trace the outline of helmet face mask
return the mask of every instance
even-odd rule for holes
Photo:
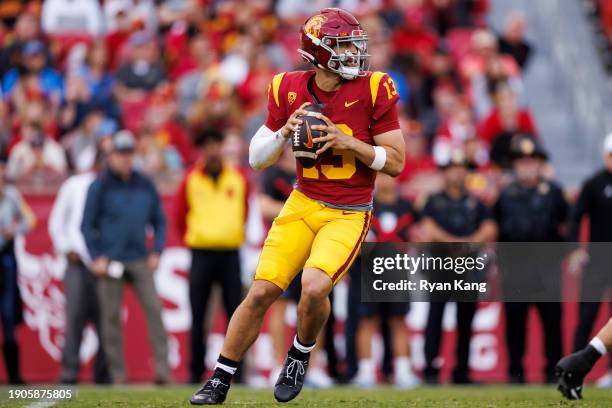
[[[340,9],[328,8],[309,18],[302,28],[301,39],[301,48],[297,50],[307,61],[322,69],[339,74],[343,79],[351,80],[359,76],[365,76],[369,68],[369,56],[367,46],[368,38],[357,20],[349,13]]]
[[[337,73],[345,79],[351,80],[358,76],[363,76],[369,68],[369,55],[367,51],[367,45],[368,37],[364,34],[357,34],[353,33],[353,35],[344,37],[324,37],[322,41],[324,45],[329,41],[336,46],[330,49],[331,56],[326,67],[331,71]]]

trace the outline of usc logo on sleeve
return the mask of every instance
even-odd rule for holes
[[[287,98],[288,100],[288,102],[291,106],[294,103],[297,97],[297,94],[295,92],[291,91],[292,92],[288,92]]]

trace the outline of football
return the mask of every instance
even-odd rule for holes
[[[325,122],[313,116],[299,116],[299,118],[303,120],[302,124],[298,126],[292,137],[292,147],[295,157],[304,168],[312,168],[319,162],[320,158],[315,152],[324,144],[322,143],[314,143],[313,140],[318,137],[325,136],[325,132],[312,129],[312,126],[317,125],[325,125]],[[310,112],[321,112],[322,108],[321,104],[312,104],[314,105],[309,105],[304,109]]]

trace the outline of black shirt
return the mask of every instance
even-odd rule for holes
[[[571,219],[569,240],[573,242],[577,242],[579,238],[580,225],[583,217],[588,216],[590,220],[590,236],[589,240],[592,242],[607,242],[612,241],[612,173],[606,170],[602,170],[585,182],[572,213]]]
[[[262,188],[263,193],[269,196],[276,201],[286,201],[293,189],[296,180],[296,176],[294,172],[288,172],[277,166],[272,166],[263,173]]]
[[[524,68],[528,61],[531,53],[531,46],[527,42],[523,41],[516,43],[511,43],[502,37],[500,37],[498,41],[499,47],[500,52],[512,56],[521,69],[525,69]]]
[[[474,196],[467,194],[458,199],[452,199],[445,191],[432,195],[428,198],[422,213],[422,217],[428,217],[434,220],[442,229],[451,234],[457,236],[466,236],[475,232],[485,220],[493,218],[490,209],[483,203]]]
[[[569,214],[569,206],[564,197],[562,189],[555,183],[544,180],[534,187],[525,187],[515,181],[503,190],[493,208],[494,216],[499,226],[499,241],[506,242],[558,242],[564,240],[559,231],[560,225],[566,222]]]
[[[137,89],[145,91],[153,91],[165,78],[165,73],[164,66],[159,62],[154,62],[149,64],[145,63],[140,64],[136,63],[126,64],[120,67],[116,76],[118,82],[130,89]]]
[[[394,203],[382,203],[374,199],[373,209],[373,216],[370,228],[370,231],[378,242],[406,242],[410,240],[409,231],[416,218],[416,214],[410,202],[402,198],[398,198]]]

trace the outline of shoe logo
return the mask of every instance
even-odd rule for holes
[[[314,144],[313,143],[313,139],[311,129],[309,123],[306,121],[305,120],[307,134],[308,138],[307,143],[304,144],[305,147],[309,149],[313,148]]]
[[[223,386],[227,385],[225,384],[218,378],[213,378],[211,381],[211,385],[213,388],[217,388],[220,385],[225,385]]]
[[[346,109],[347,108],[348,108],[353,105],[359,101],[359,99],[358,99],[356,100],[355,100],[351,102],[345,101],[344,105]]]

